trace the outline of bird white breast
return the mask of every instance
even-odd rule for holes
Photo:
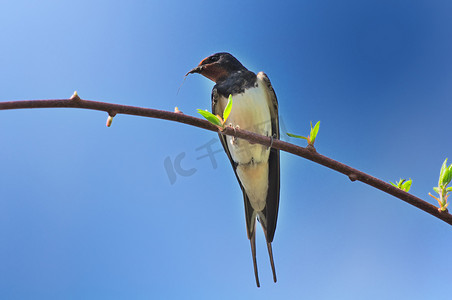
[[[248,195],[251,205],[255,210],[260,211],[265,207],[268,185],[268,162],[270,150],[268,147],[257,144],[251,144],[245,140],[227,136],[226,141],[233,160],[237,163],[237,167],[236,171],[239,178]],[[238,125],[240,129],[251,131],[262,135],[271,136],[271,118],[267,91],[264,83],[258,80],[258,86],[248,89],[244,93],[234,95],[231,113],[225,124],[234,126]],[[221,96],[219,106],[223,110],[227,103],[227,99]]]

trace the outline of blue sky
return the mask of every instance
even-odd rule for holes
[[[393,197],[309,161],[282,152],[281,157],[281,200],[278,224],[273,247],[279,283],[273,284],[263,234],[259,231],[257,242],[261,289],[255,287],[249,243],[247,239],[241,191],[224,152],[215,154],[215,163],[204,157],[206,144],[211,142],[213,151],[221,149],[214,133],[167,121],[118,115],[110,128],[105,128],[106,113],[73,109],[0,111],[0,294],[2,299],[243,299],[446,299],[451,267],[452,227]],[[188,76],[178,93],[184,74],[208,55],[221,51],[230,52],[252,71],[266,71],[278,96],[282,130],[306,135],[311,121],[321,121],[317,151],[387,181],[413,178],[412,194],[434,203],[428,194],[437,183],[440,167],[446,156],[452,158],[450,132],[452,81],[452,3],[448,1],[288,1],[277,4],[273,1],[175,1],[43,1],[5,1],[0,4],[0,100],[69,98],[75,89],[85,99],[170,110],[177,106],[186,114],[196,115],[196,108],[209,109],[212,82],[200,76]],[[182,176],[176,169],[172,184],[164,161],[173,162],[179,155],[183,169],[193,169],[191,176]]]

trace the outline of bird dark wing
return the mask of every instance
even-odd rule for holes
[[[279,150],[273,148],[270,150],[269,161],[269,185],[267,194],[265,214],[266,218],[266,237],[267,243],[271,243],[273,240],[276,228],[279,204],[280,186],[280,165]],[[263,80],[266,85],[269,102],[269,106],[272,118],[272,134],[274,138],[279,139],[280,137],[279,127],[278,106],[277,98],[268,76],[264,72],[260,72],[256,75],[259,79]]]
[[[254,237],[255,224],[255,216],[253,216],[253,209],[251,206],[249,199],[243,186],[238,176],[236,169],[237,169],[237,165],[232,158],[231,154],[228,148],[227,143],[226,136],[219,133],[219,137],[222,145],[229,159],[233,169],[238,182],[239,182],[243,195],[244,199],[245,213],[246,219],[247,235],[250,240]],[[214,87],[212,91],[212,113],[216,115],[222,115],[223,113],[220,108],[219,101],[220,94],[218,93],[216,88]]]

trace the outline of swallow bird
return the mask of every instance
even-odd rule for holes
[[[232,95],[233,101],[232,109],[228,119],[228,124],[269,137],[279,139],[279,124],[277,99],[269,79],[265,73],[259,71],[257,75],[244,67],[235,57],[228,53],[216,53],[202,60],[197,66],[186,74],[198,73],[215,82],[211,95],[212,105],[212,113],[216,115],[222,115],[227,104],[229,95]],[[274,282],[277,282],[271,244],[273,240],[276,227],[279,203],[280,185],[280,167],[279,150],[258,144],[252,144],[245,140],[219,134],[220,140],[232,166],[243,193],[246,220],[247,234],[250,241],[256,284],[260,286],[257,267],[255,240],[255,232],[256,218],[260,223],[266,238]]]

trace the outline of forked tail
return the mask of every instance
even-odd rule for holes
[[[255,239],[255,235],[254,233],[251,237],[250,241],[252,254],[254,269],[255,278],[257,287],[260,287],[258,272],[256,256],[256,248]]]
[[[274,262],[273,258],[272,247],[270,242],[267,242],[267,246],[270,260],[273,276],[273,279],[276,284],[277,280],[275,268]]]

